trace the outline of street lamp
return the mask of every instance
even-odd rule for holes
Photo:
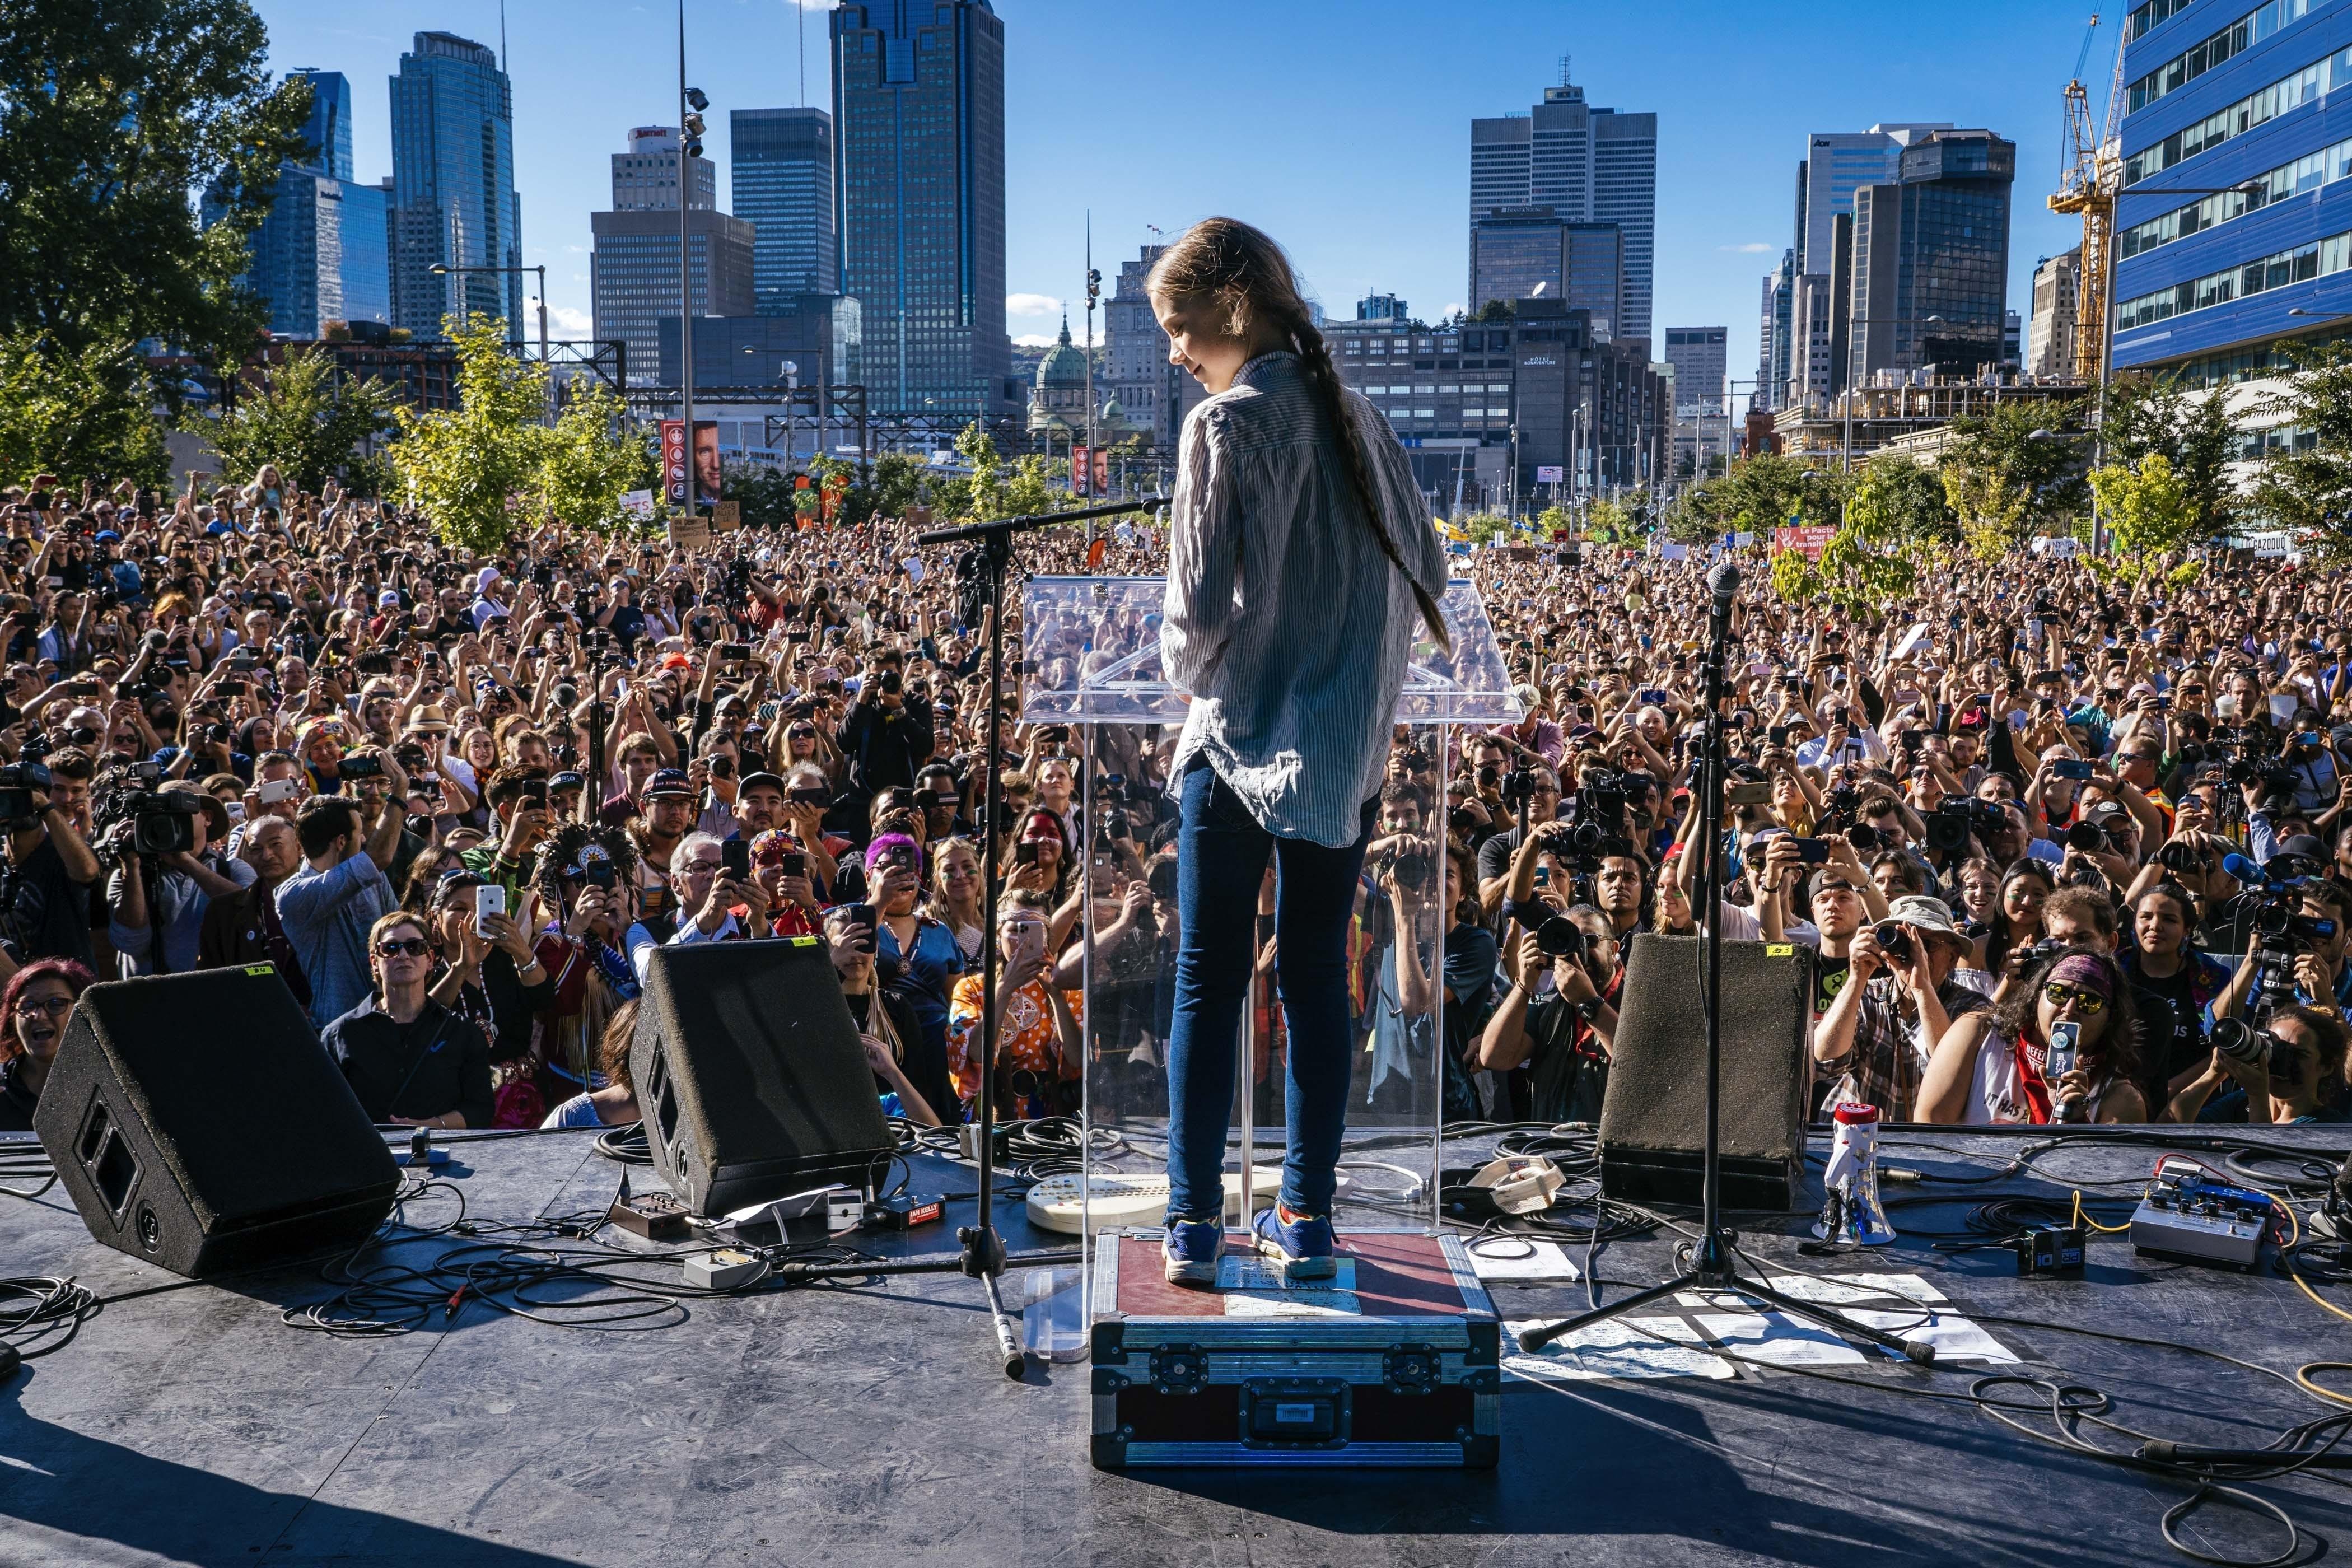
[[[701,136],[707,125],[702,113],[710,106],[706,93],[687,84],[684,0],[677,0],[679,115],[678,165],[678,195],[680,256],[680,382],[682,432],[685,450],[685,511],[689,518],[697,514],[698,480],[694,417],[694,380],[690,287],[690,163],[702,153]]]
[[[1855,390],[1853,362],[1854,347],[1853,328],[1881,324],[1902,324],[1915,321],[1921,324],[1944,325],[1947,319],[1938,314],[1929,314],[1919,318],[1874,318],[1863,317],[1848,319],[1849,342],[1843,392],[1843,431],[1842,458],[1842,472],[1851,472],[1853,422],[1853,399]]]

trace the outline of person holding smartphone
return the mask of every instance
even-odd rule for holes
[[[998,976],[999,1034],[993,1079],[997,1115],[1010,1120],[1075,1113],[1085,1064],[1082,993],[1054,984],[1046,915],[1038,894],[1013,894],[1000,905],[997,924],[1000,955]],[[967,1110],[975,1104],[984,1078],[979,1061],[985,977],[975,972],[956,981],[950,1010],[946,1058],[959,1098]]]
[[[1161,645],[1169,676],[1193,697],[1168,775],[1182,804],[1178,851],[1182,942],[1169,1056],[1171,1195],[1162,1272],[1174,1283],[1213,1286],[1223,1244],[1222,1173],[1236,1075],[1235,1041],[1255,959],[1253,916],[1265,865],[1278,864],[1277,976],[1288,1031],[1287,1151],[1279,1200],[1254,1222],[1256,1245],[1290,1278],[1329,1278],[1337,1268],[1330,1217],[1353,1057],[1346,947],[1405,667],[1420,627],[1443,648],[1451,638],[1438,599],[1446,592],[1446,563],[1403,450],[1376,408],[1343,384],[1279,247],[1258,229],[1221,216],[1193,226],[1156,260],[1146,289],[1176,363],[1211,395],[1185,419],[1171,517]]]

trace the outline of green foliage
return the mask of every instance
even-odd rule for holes
[[[1843,478],[1833,470],[1797,458],[1766,452],[1735,459],[1721,477],[1685,489],[1682,503],[1666,523],[1668,536],[1685,543],[1707,544],[1732,532],[1748,532],[1768,539],[1773,529],[1783,526],[1829,525],[1837,519]]]
[[[635,521],[621,510],[620,498],[626,492],[653,485],[657,466],[644,439],[631,428],[623,399],[602,384],[573,384],[552,429],[530,428],[540,437],[541,458],[533,493],[545,511],[571,528],[608,533],[635,527]]]
[[[1774,592],[1783,602],[1798,606],[1817,603],[1823,595],[1823,585],[1819,571],[1802,551],[1790,549],[1770,552],[1770,583]]]
[[[1478,544],[1489,544],[1507,539],[1513,531],[1511,520],[1503,514],[1492,512],[1472,512],[1454,519],[1451,526],[1452,532],[1463,540]]]
[[[2309,434],[2314,441],[2308,447],[2274,447],[2263,458],[2252,498],[2253,506],[2277,525],[2307,535],[2309,544],[2333,560],[2352,556],[2352,345],[2339,341],[2319,347],[2290,343],[2284,346],[2293,366],[2285,390],[2266,399],[2260,411]]]
[[[770,463],[740,463],[727,465],[722,471],[723,494],[738,502],[743,522],[749,528],[789,528],[794,518],[794,480],[792,471]]]
[[[1958,542],[1960,531],[1947,501],[1944,485],[1937,472],[1896,455],[1884,455],[1868,461],[1850,480],[1843,521],[1872,541],[1892,546],[1947,545]]]
[[[268,84],[266,30],[247,0],[11,0],[0,13],[0,336],[41,331],[69,359],[120,341],[163,338],[216,365],[240,362],[267,322],[263,302],[235,281],[247,266],[247,243],[273,199],[280,162],[298,153],[311,94],[301,78]],[[205,190],[219,221],[201,229],[189,196]]]
[[[1955,441],[1941,468],[1946,498],[1966,544],[1980,559],[1996,561],[2082,509],[2088,489],[2081,474],[2077,439],[2037,437],[2036,432],[2063,433],[2077,427],[2084,407],[2081,399],[2061,402],[2003,400],[1952,422]]]
[[[126,340],[68,348],[46,334],[26,331],[0,336],[0,483],[26,481],[44,470],[68,479],[131,479],[160,489],[169,482],[169,463],[162,428],[152,413],[154,396],[145,363]]]
[[[871,507],[875,513],[887,517],[902,517],[909,507],[919,503],[923,479],[923,465],[910,454],[887,451],[872,459],[869,484]]]
[[[299,488],[316,494],[329,475],[340,476],[362,496],[378,494],[383,477],[380,461],[353,458],[357,447],[394,427],[393,392],[378,380],[352,381],[340,379],[332,353],[322,347],[297,353],[268,372],[266,382],[244,384],[235,408],[222,416],[184,418],[182,427],[202,436],[221,454],[223,477],[233,483],[244,484],[266,464],[274,464]]]
[[[621,400],[602,387],[575,391],[552,428],[545,423],[546,367],[524,363],[509,353],[503,321],[476,313],[444,321],[458,361],[458,408],[424,413],[404,406],[398,410],[400,435],[391,455],[409,502],[425,514],[445,541],[478,553],[499,553],[513,534],[550,516],[574,527],[609,532],[629,526],[619,504],[623,493],[652,483],[656,468],[642,439],[627,426]]]
[[[1841,521],[1825,545],[1814,571],[1816,594],[1852,614],[1879,614],[1913,593],[1921,564],[1929,552],[1950,539],[1953,530],[1936,477],[1899,456],[1888,455],[1869,461],[1848,479]]]
[[[2236,521],[2242,504],[2229,469],[2235,458],[2236,437],[2223,395],[2189,391],[2179,376],[2153,377],[2144,374],[2126,374],[2108,384],[2102,427],[2105,459],[2108,464],[2136,470],[2147,456],[2162,455],[2194,514],[2192,532],[2199,539],[2226,532]]]
[[[2141,580],[2164,568],[2163,556],[2195,541],[2200,531],[2198,502],[2168,458],[2162,451],[2149,451],[2135,465],[2111,464],[2092,471],[2088,480],[2107,521],[2116,571]]]
[[[1566,510],[1556,505],[1544,509],[1536,519],[1536,528],[1547,537],[1573,528],[1573,518]]]
[[[926,484],[931,504],[951,518],[977,521],[1070,509],[1079,502],[1066,490],[1053,488],[1067,472],[1066,461],[1031,455],[1019,458],[1007,468],[993,440],[976,421],[957,437],[955,449],[972,468],[970,478],[933,478]],[[905,484],[910,476],[893,476],[893,488]]]

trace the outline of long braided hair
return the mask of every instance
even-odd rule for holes
[[[1383,553],[1410,585],[1433,641],[1450,652],[1450,635],[1441,607],[1407,569],[1382,518],[1362,432],[1349,414],[1341,382],[1323,335],[1314,325],[1287,258],[1267,234],[1238,220],[1219,216],[1197,222],[1166,249],[1151,268],[1146,287],[1150,294],[1174,301],[1201,301],[1208,305],[1223,336],[1248,339],[1259,321],[1270,322],[1298,355],[1319,411],[1341,455],[1343,469],[1365,522]]]

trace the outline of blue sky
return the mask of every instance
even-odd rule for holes
[[[2080,231],[2042,206],[2057,175],[2062,89],[2080,47],[2092,1],[1993,0],[1930,8],[1845,1],[1593,5],[1565,0],[994,0],[1006,33],[1009,329],[1017,335],[1052,332],[1057,301],[1082,297],[1084,214],[1092,207],[1097,260],[1108,276],[1150,235],[1222,211],[1262,225],[1286,245],[1329,312],[1346,316],[1367,289],[1398,292],[1428,319],[1465,295],[1468,119],[1528,107],[1568,56],[1593,103],[1660,114],[1656,322],[1730,327],[1734,376],[1752,362],[1759,280],[1791,238],[1794,167],[1808,132],[1908,120],[1989,126],[2021,144],[2011,245],[2011,308],[2027,310],[2034,259],[2075,243]],[[609,203],[609,163],[631,126],[675,120],[675,10],[633,0],[508,0],[506,21],[527,263],[546,262],[557,332],[587,333],[589,214]],[[270,28],[272,67],[341,69],[353,79],[356,172],[369,183],[390,172],[387,81],[415,30],[444,29],[498,45],[498,0],[254,0]],[[688,0],[689,77],[713,99],[711,147],[728,198],[725,110],[802,102],[795,0]],[[824,0],[807,5],[808,103],[826,104]],[[2124,4],[2108,0],[2087,75],[2103,104]]]

